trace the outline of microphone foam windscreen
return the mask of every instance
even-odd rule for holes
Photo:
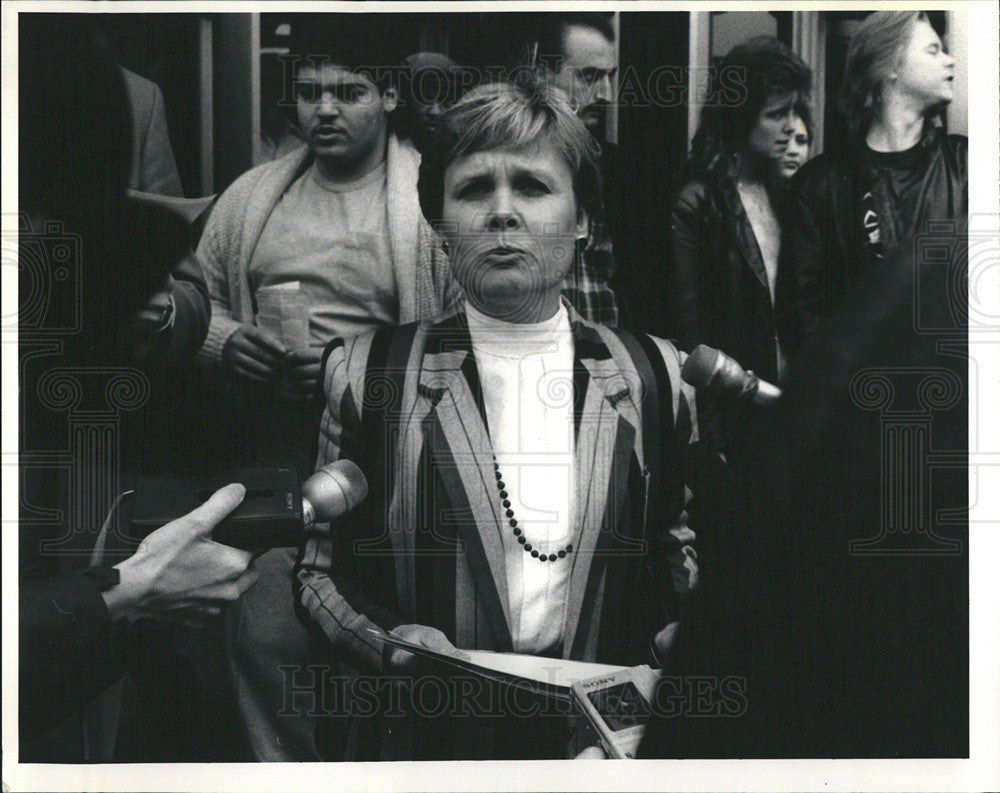
[[[739,400],[754,394],[758,391],[759,379],[750,372],[745,371],[735,359],[716,349],[700,344],[691,354],[683,365],[681,375],[684,380],[695,388],[728,400]]]
[[[321,467],[302,484],[302,498],[312,506],[316,520],[327,521],[337,518],[354,508],[367,496],[368,490],[367,482],[360,468],[351,460],[340,460]]]
[[[696,388],[705,388],[710,382],[718,364],[719,351],[706,345],[698,345],[686,359],[682,367],[681,376],[684,381]]]
[[[350,460],[345,459],[337,462],[338,472],[343,476],[347,483],[348,487],[348,491],[352,496],[352,507],[356,505],[365,499],[368,493],[368,483],[363,473],[357,464]]]

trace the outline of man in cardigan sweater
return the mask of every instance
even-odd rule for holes
[[[206,365],[218,367],[299,405],[311,399],[323,347],[331,338],[448,314],[456,293],[446,256],[419,210],[415,191],[419,156],[387,131],[387,116],[396,104],[393,90],[382,92],[364,76],[328,65],[320,69],[302,68],[297,82],[299,118],[309,145],[279,160],[250,170],[225,191],[213,210],[198,249],[213,308],[208,336],[198,356]],[[276,462],[276,451],[258,443],[257,456],[260,462]],[[345,92],[365,94],[344,102]],[[315,427],[310,425],[308,439],[314,441]],[[303,469],[314,461],[309,453]]]
[[[199,358],[211,367],[226,372],[249,398],[244,420],[255,463],[294,465],[304,474],[311,470],[319,416],[313,399],[322,348],[333,338],[445,314],[456,297],[449,266],[432,230],[421,217],[416,193],[418,156],[388,132],[388,115],[396,106],[395,90],[354,69],[350,53],[339,53],[331,60],[301,59],[295,86],[298,118],[307,147],[245,173],[222,195],[208,222],[198,249],[213,306],[211,325]],[[257,560],[260,581],[239,601],[230,621],[231,668],[240,709],[254,755],[262,761],[318,760],[313,720],[281,715],[286,684],[280,667],[306,663],[310,640],[294,615],[291,584],[294,549],[275,549]]]

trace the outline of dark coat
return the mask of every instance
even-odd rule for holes
[[[865,165],[867,159],[862,140],[853,142],[841,151],[822,154],[804,165],[792,180],[792,190],[783,224],[783,237],[777,288],[779,335],[787,353],[793,355],[805,337],[815,332],[820,319],[842,303],[846,292],[858,281],[871,259],[862,225],[861,199],[870,188],[875,195],[886,195],[879,187],[885,176]],[[958,222],[962,227],[950,229],[963,235],[968,209],[968,140],[963,136],[947,136],[931,128],[922,143],[926,164],[912,218],[899,218],[890,212],[887,204],[879,213],[880,228],[887,259],[898,247],[921,233],[940,233],[942,229],[928,226],[936,221]]]
[[[763,259],[749,219],[732,180],[720,177],[689,182],[674,200],[670,214],[669,261],[675,332],[680,349],[690,352],[697,344],[705,344],[721,350],[765,380],[773,382],[778,378],[775,320]],[[720,428],[703,423],[704,432],[721,433],[730,462],[739,470],[756,444],[754,409],[750,403],[726,406],[718,416]]]
[[[123,68],[122,72],[128,94],[131,112],[132,130],[132,148],[129,187],[140,191],[168,196],[183,196],[183,190],[169,139],[163,95],[159,87],[150,80]]]
[[[688,351],[702,343],[720,349],[767,381],[777,380],[777,361],[775,343],[775,321],[763,259],[749,219],[733,184],[723,178],[691,181],[681,190],[671,206],[669,239],[677,333],[680,348]]]

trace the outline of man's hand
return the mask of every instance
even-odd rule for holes
[[[312,399],[316,392],[317,383],[320,376],[323,350],[309,347],[298,350],[288,356],[287,376],[282,384],[281,393],[284,397],[295,400]]]
[[[674,621],[669,623],[662,629],[657,634],[654,638],[655,658],[660,668],[668,668],[670,664],[679,633],[680,625],[680,621]]]
[[[165,283],[162,288],[150,295],[144,306],[137,311],[134,316],[134,326],[137,333],[148,335],[159,333],[167,330],[172,320],[173,311],[172,294],[175,281],[172,275],[168,274]]]
[[[153,532],[144,539],[133,556],[116,566],[120,573],[120,583],[103,594],[113,618],[154,619],[189,628],[197,628],[206,620],[219,614],[223,606],[235,600],[253,583],[254,577],[247,569],[252,557],[250,552],[219,544],[211,539],[211,530],[243,501],[245,489],[241,484],[232,484],[220,489],[202,506]]]
[[[283,368],[289,352],[279,340],[261,328],[251,325],[244,325],[230,336],[223,347],[221,356],[223,367],[236,374],[258,382],[274,381]]]
[[[436,652],[465,660],[470,660],[467,655],[454,647],[444,634],[438,629],[428,626],[413,624],[399,626],[391,631],[392,634],[413,644],[420,645]],[[393,648],[389,660],[390,669],[394,674],[415,672],[419,665],[420,659],[413,654],[399,648]]]

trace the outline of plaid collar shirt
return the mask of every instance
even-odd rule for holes
[[[616,264],[614,256],[611,231],[602,205],[599,216],[591,221],[588,237],[582,255],[575,257],[574,265],[563,282],[562,293],[581,317],[591,322],[615,328],[619,323],[619,310],[612,286]]]

